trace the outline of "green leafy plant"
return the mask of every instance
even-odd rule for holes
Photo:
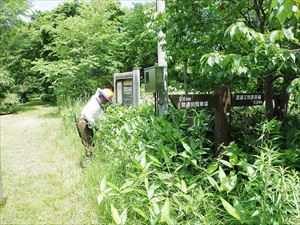
[[[103,223],[130,224],[195,224],[199,223],[208,224],[269,224],[295,224],[299,216],[299,192],[298,188],[299,172],[281,166],[283,157],[277,146],[281,142],[278,138],[277,121],[260,123],[262,128],[256,127],[259,141],[253,146],[254,152],[250,154],[245,153],[236,143],[231,143],[218,158],[212,159],[210,152],[211,143],[209,139],[209,129],[210,117],[204,112],[194,112],[194,124],[189,128],[187,121],[188,114],[184,111],[173,111],[165,117],[155,117],[153,111],[147,106],[141,106],[134,108],[124,108],[117,105],[108,108],[104,119],[99,122],[102,132],[96,133],[96,152],[94,160],[86,170],[87,184],[91,190],[92,198],[98,209],[99,221]]]

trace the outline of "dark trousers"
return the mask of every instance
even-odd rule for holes
[[[87,120],[83,119],[80,119],[77,124],[79,133],[83,144],[85,147],[87,156],[92,154],[92,150],[94,145],[93,144],[93,130],[90,128],[89,128]]]

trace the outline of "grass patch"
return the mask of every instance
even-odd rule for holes
[[[45,107],[49,106],[49,104],[41,101],[39,98],[34,98],[36,99],[33,99],[26,103],[20,104],[17,106],[16,107],[14,111],[11,113],[18,114],[25,112],[36,110],[40,108],[41,106]]]
[[[89,191],[84,184],[84,178],[81,167],[79,169],[79,162],[83,149],[75,131],[66,127],[60,119],[56,117],[57,113],[57,108],[51,107],[39,107],[47,105],[41,105],[38,101],[27,105],[31,110],[33,106],[35,111],[31,111],[27,108],[21,113],[3,118],[1,125],[1,151],[2,151],[4,194],[9,197],[7,204],[0,210],[1,224],[86,224],[97,223],[97,218],[94,212],[97,211],[91,205],[88,199]],[[25,136],[16,142],[16,132],[21,134],[26,132]],[[18,125],[11,128],[11,120]]]

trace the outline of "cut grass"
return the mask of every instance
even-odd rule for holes
[[[94,212],[96,211],[92,206],[88,198],[89,194],[84,183],[84,177],[81,168],[79,168],[79,161],[83,150],[80,141],[76,135],[75,130],[66,130],[61,120],[56,117],[57,113],[56,108],[35,102],[23,105],[21,110],[19,109],[18,114],[1,116],[1,143],[4,191],[4,195],[8,197],[7,204],[1,208],[0,216],[1,224],[93,224],[97,223],[97,217]]]

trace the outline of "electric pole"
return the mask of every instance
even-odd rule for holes
[[[1,162],[1,146],[0,149],[0,207],[5,204],[5,199],[3,195],[3,186],[2,177]],[[0,127],[1,125],[1,117],[0,119]],[[1,142],[1,138],[0,136],[0,140]]]
[[[164,68],[163,75],[163,90],[158,93],[159,102],[158,100],[158,114],[161,115],[165,114],[168,110],[168,77],[167,68],[166,53],[162,48],[162,46],[166,44],[166,39],[165,35],[161,29],[158,34],[158,66],[162,66]],[[156,0],[156,9],[157,13],[165,13],[165,8],[166,0]]]

